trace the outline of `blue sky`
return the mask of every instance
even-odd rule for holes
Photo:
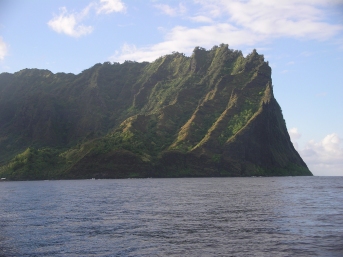
[[[49,69],[53,72],[65,72],[78,73],[98,63],[107,61],[122,62],[126,60],[145,61],[152,61],[161,56],[176,51],[190,55],[196,45],[209,49],[222,43],[228,43],[230,48],[240,50],[246,55],[255,48],[259,53],[264,55],[272,68],[272,76],[275,96],[281,106],[292,141],[298,151],[315,175],[343,175],[343,0],[206,0],[183,1],[99,0],[80,0],[76,1],[62,0],[0,0],[0,71],[13,73],[25,68]]]

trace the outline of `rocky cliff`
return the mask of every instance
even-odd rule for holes
[[[14,179],[92,178],[209,176],[296,175],[312,175],[290,141],[281,109],[274,97],[269,64],[255,50],[246,57],[223,44],[207,50],[196,46],[191,57],[178,53],[164,56],[151,63],[140,63],[134,62],[97,64],[77,75],[60,73],[54,74],[46,70],[28,69],[12,74],[0,73],[0,176]]]

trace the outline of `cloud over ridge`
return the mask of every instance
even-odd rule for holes
[[[196,8],[188,8],[184,6],[172,7],[165,4],[157,4],[154,6],[166,15],[175,17],[182,12],[182,9],[187,10],[188,17],[183,17],[195,22],[208,23],[207,26],[190,27],[182,26],[176,26],[168,31],[165,35],[164,40],[154,45],[139,47],[129,53],[123,51],[111,56],[109,60],[121,62],[128,59],[139,61],[151,61],[162,55],[167,54],[173,51],[178,51],[189,54],[196,44],[207,48],[219,43],[228,42],[232,47],[243,46],[251,46],[260,43],[264,43],[277,38],[292,38],[320,40],[324,40],[331,39],[343,30],[343,25],[330,21],[330,17],[326,17],[322,8],[332,7],[341,3],[337,0],[329,0],[324,2],[319,0],[310,1],[308,0],[282,0],[277,2],[270,0],[249,0],[245,1],[235,0],[230,1],[218,0],[209,1],[201,0],[195,0]]]

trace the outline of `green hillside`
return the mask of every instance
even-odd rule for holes
[[[39,179],[161,177],[202,176],[237,176],[312,175],[290,141],[281,109],[274,97],[269,64],[255,50],[246,57],[223,44],[208,50],[196,46],[191,57],[176,52],[159,58],[151,63],[146,62],[140,63],[134,62],[97,64],[77,75],[61,73],[54,74],[47,70],[27,69],[12,74],[0,73],[0,176],[15,180]]]

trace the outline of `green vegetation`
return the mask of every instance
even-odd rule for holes
[[[239,51],[229,49],[228,45],[222,44],[209,50],[196,46],[191,57],[177,52],[163,56],[152,62],[99,63],[77,75],[60,73],[54,74],[47,70],[27,69],[12,74],[0,73],[0,176],[12,180],[58,179],[81,178],[170,177],[194,176],[312,175],[290,142],[280,108],[274,98],[271,85],[271,71],[263,56],[254,51],[246,57]]]
[[[221,134],[218,139],[222,145],[224,143],[234,135],[239,132],[239,130],[243,128],[243,126],[247,124],[248,120],[252,117],[253,113],[251,109],[247,109],[249,110],[244,110],[238,114],[235,114],[229,121],[227,127]]]
[[[8,164],[1,167],[0,172],[1,176],[10,179],[14,180],[18,179],[23,180],[50,179],[54,179],[58,178],[62,176],[63,161],[59,154],[57,150],[49,148],[36,149],[34,148],[28,148],[23,152],[14,157]]]

